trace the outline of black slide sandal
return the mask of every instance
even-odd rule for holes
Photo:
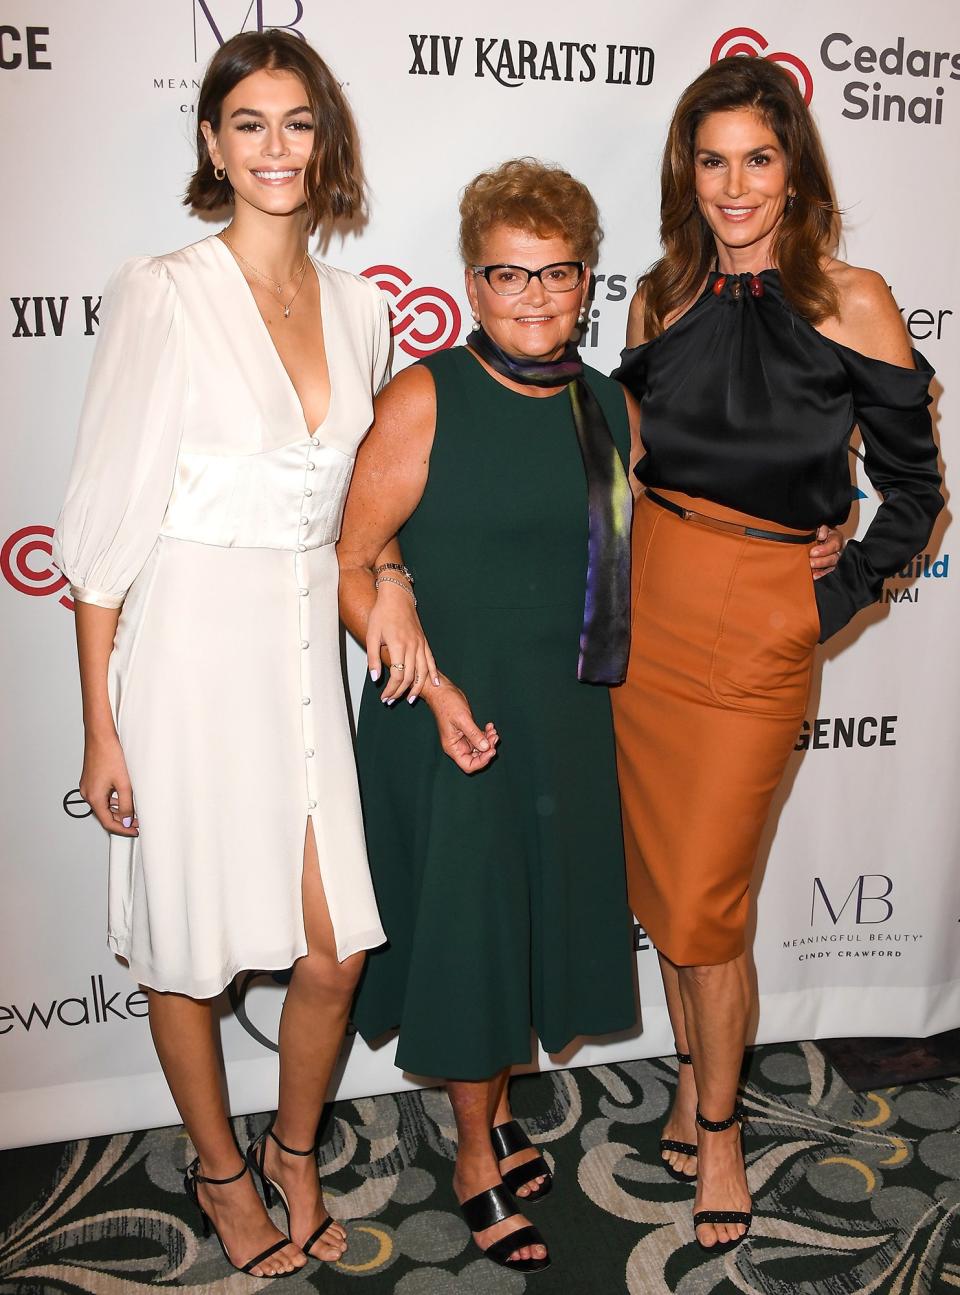
[[[515,1204],[503,1186],[499,1184],[469,1198],[458,1207],[472,1233],[480,1232],[517,1214]],[[550,1263],[549,1255],[545,1259],[510,1260],[509,1256],[516,1250],[528,1246],[547,1244],[535,1226],[527,1225],[492,1243],[486,1250],[475,1242],[483,1255],[495,1263],[509,1270],[522,1273],[531,1273],[545,1269]]]
[[[502,1180],[507,1189],[522,1203],[537,1202],[549,1194],[553,1184],[552,1174],[544,1158],[539,1154],[535,1158],[503,1173]],[[497,1159],[501,1161],[520,1152],[534,1149],[533,1145],[516,1120],[511,1120],[491,1128],[491,1140]],[[535,1191],[523,1196],[518,1195],[518,1189],[540,1176],[546,1177],[544,1183]]]

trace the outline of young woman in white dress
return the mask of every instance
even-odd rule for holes
[[[234,1265],[263,1278],[291,1273],[312,1257],[336,1261],[346,1248],[346,1232],[327,1215],[311,1150],[364,952],[384,941],[367,867],[339,652],[335,542],[357,448],[372,419],[372,399],[388,367],[389,323],[384,298],[371,283],[312,260],[306,240],[323,218],[351,213],[363,202],[348,108],[329,69],[307,44],[283,32],[235,36],[218,51],[207,71],[198,103],[198,164],[186,201],[200,210],[233,203],[233,219],[221,233],[166,256],[134,258],[119,269],[108,288],[66,501],[57,530],[58,562],[73,584],[85,727],[82,793],[110,837],[109,944],[148,990],[150,1023],[159,1058],[197,1154],[185,1183]],[[279,1104],[273,1127],[240,1158],[225,1109],[210,1000],[242,969],[292,967],[281,1023]],[[259,1173],[269,1205],[274,1185],[288,1208],[289,1239],[274,1228],[247,1169]],[[427,670],[411,648],[409,673]]]

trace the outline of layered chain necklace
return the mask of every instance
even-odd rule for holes
[[[226,236],[225,231],[221,231],[218,236],[226,245],[238,262],[264,282],[272,285],[276,291],[282,307],[282,318],[287,319],[290,315],[292,306],[300,292],[303,284],[308,253],[305,251],[300,265],[296,271],[285,280],[279,282],[263,272],[253,265],[243,257]],[[296,289],[288,302],[284,303],[282,297],[284,287],[295,280],[298,280]]]

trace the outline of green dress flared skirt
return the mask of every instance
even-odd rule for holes
[[[426,359],[438,396],[436,431],[424,496],[400,535],[405,560],[414,572],[422,620],[441,671],[464,690],[479,725],[493,720],[502,739],[495,760],[482,772],[465,776],[440,749],[434,718],[425,704],[384,706],[374,685],[365,687],[358,728],[358,760],[370,865],[388,944],[370,954],[353,1015],[366,1040],[399,1026],[397,1066],[419,1075],[478,1080],[531,1058],[533,1029],[547,1052],[562,1051],[575,1037],[627,1029],[637,1019],[609,691],[576,679],[585,586],[588,518],[585,476],[567,394],[536,398],[509,391],[489,375],[468,350],[458,347]],[[625,463],[630,449],[624,395],[613,382],[589,368],[586,373]]]

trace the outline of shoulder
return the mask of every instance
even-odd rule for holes
[[[345,302],[349,303],[356,308],[378,312],[386,307],[386,299],[384,294],[374,281],[361,275],[335,267],[320,261],[315,258],[311,258],[322,286],[332,291]]]
[[[466,345],[457,345],[434,352],[422,358],[409,368],[406,372],[421,371],[429,375],[432,381],[438,378],[444,379],[456,374],[473,374],[475,369],[481,369],[479,363],[472,355]]]
[[[880,274],[870,269],[853,266],[841,261],[831,260],[823,267],[839,295],[839,312],[836,316],[822,322],[818,327],[825,336],[867,357],[908,368],[913,368],[912,351],[904,323],[889,286]]]
[[[670,311],[663,320],[663,329],[652,337],[647,335],[646,320],[647,295],[650,290],[646,277],[640,279],[629,306],[626,339],[627,350],[643,346],[650,341],[656,341],[696,305],[699,300],[707,281],[705,277],[699,288],[684,302]]]
[[[892,294],[882,275],[871,269],[854,266],[839,260],[831,259],[822,267],[839,294],[841,317],[861,318],[878,310],[897,310]]]
[[[626,346],[630,348],[643,344],[647,339],[645,333],[645,315],[646,285],[642,279],[637,285],[629,306],[626,339]]]
[[[431,365],[421,361],[400,371],[386,384],[377,399],[378,407],[384,404],[398,408],[402,406],[408,415],[415,417],[421,414],[435,411],[436,403],[436,389]]]
[[[120,291],[150,293],[162,292],[172,287],[173,279],[164,256],[139,255],[129,258],[121,263],[114,271],[109,280],[107,290],[115,293]]]
[[[117,285],[130,292],[175,294],[178,286],[189,296],[199,283],[207,282],[211,273],[221,274],[225,261],[220,258],[231,256],[215,236],[209,236],[184,247],[163,254],[135,256],[122,263],[111,280],[107,290]]]
[[[103,290],[100,316],[102,332],[109,320],[124,332],[138,330],[142,333],[147,329],[152,336],[158,329],[165,336],[180,316],[180,301],[174,280],[163,257],[137,256],[126,260],[114,271]]]

